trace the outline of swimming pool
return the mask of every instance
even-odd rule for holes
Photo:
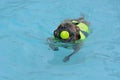
[[[94,1],[88,0],[1,0],[0,3],[0,80],[120,80],[120,50],[119,52],[120,44],[120,17],[120,0],[92,0]],[[74,55],[69,62],[66,63],[62,62],[63,57],[71,52],[71,50],[67,50],[62,48],[57,52],[51,51],[46,42],[46,38],[52,36],[53,30],[57,27],[59,23],[65,19],[72,18],[78,18],[81,14],[85,15],[87,20],[91,23],[92,33],[85,42],[83,48],[79,52],[79,53]]]

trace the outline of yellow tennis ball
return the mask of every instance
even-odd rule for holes
[[[69,32],[67,31],[63,31],[60,33],[60,37],[63,39],[68,39],[69,37]]]

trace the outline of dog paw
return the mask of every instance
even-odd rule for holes
[[[69,61],[70,57],[68,56],[66,56],[63,60],[63,62],[65,62]]]
[[[59,50],[58,47],[54,47],[53,50],[54,51],[58,51]]]

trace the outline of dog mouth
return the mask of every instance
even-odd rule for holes
[[[55,38],[56,38],[63,42],[70,42],[74,40],[75,36],[75,28],[69,25],[70,26],[62,26],[60,25],[54,32],[54,34]],[[69,33],[69,37],[66,39],[61,38],[60,34],[61,34],[62,31],[67,31]]]
[[[60,33],[63,31],[58,31],[58,33],[55,29],[54,34],[55,38],[59,39],[61,42],[69,42],[73,41],[74,37],[73,39],[74,35],[75,34],[70,34],[70,36],[69,37],[65,39],[61,38]]]

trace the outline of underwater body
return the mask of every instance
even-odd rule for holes
[[[92,0],[94,1],[86,0],[61,0],[63,1],[57,0],[1,0],[0,3],[0,80],[57,80],[83,80],[120,80],[120,44],[120,14],[120,0]],[[63,20],[68,19],[72,19],[80,17],[82,14],[85,15],[85,19],[90,22],[90,28],[92,29],[92,33],[89,36],[85,41],[84,44],[79,52],[73,56],[71,58],[69,62],[65,63],[62,60],[65,55],[69,54],[72,50],[61,48],[57,52],[51,50],[46,42],[46,38],[53,36],[53,32],[56,28]]]

